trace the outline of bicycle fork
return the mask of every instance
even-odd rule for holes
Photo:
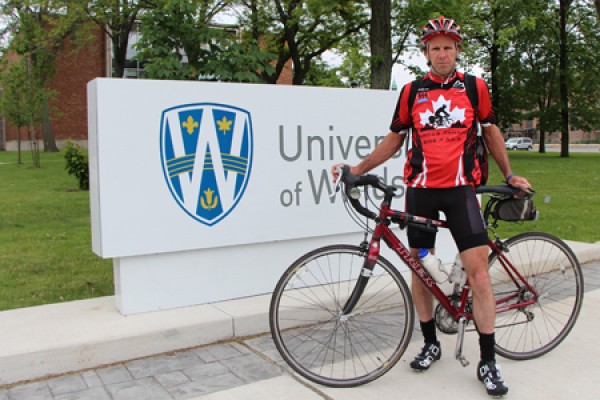
[[[379,240],[373,240],[370,245],[365,241],[361,244],[361,248],[365,251],[366,255],[365,260],[360,275],[357,280],[356,284],[348,300],[341,310],[341,315],[345,316],[351,313],[354,309],[365,289],[370,278],[373,274],[373,270],[377,259],[379,255]]]
[[[458,331],[456,347],[455,352],[455,357],[461,364],[464,367],[468,366],[470,363],[463,354],[463,349],[464,337],[465,329],[469,321],[464,317],[460,317],[458,321]]]

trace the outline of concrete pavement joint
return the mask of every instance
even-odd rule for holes
[[[318,388],[301,377],[287,365],[285,366],[272,359],[265,354],[259,351],[255,350],[252,346],[248,345],[245,341],[240,341],[239,344],[244,346],[251,351],[268,363],[280,369],[285,375],[289,376],[297,382],[321,397],[326,400],[335,400],[320,390]]]

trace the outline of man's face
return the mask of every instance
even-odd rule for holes
[[[448,76],[454,71],[459,50],[457,48],[457,44],[455,40],[448,36],[441,35],[433,38],[428,42],[428,45],[425,51],[425,55],[428,61],[430,61],[433,72],[440,76]]]

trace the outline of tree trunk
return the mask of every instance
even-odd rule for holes
[[[491,79],[492,101],[492,105],[494,109],[499,109],[500,103],[500,91],[498,90],[499,86],[498,80],[496,72],[498,64],[498,48],[495,44],[492,49],[491,58]]]
[[[569,111],[568,84],[567,80],[568,76],[568,63],[567,34],[566,29],[568,9],[572,0],[560,0],[559,10],[560,26],[560,36],[559,71],[559,84],[560,106],[560,110],[561,142],[561,157],[569,157]]]
[[[122,78],[124,74],[126,58],[127,44],[126,42],[124,49],[121,44],[121,35],[119,34],[114,36],[112,40],[113,47],[114,61],[114,69],[111,76],[117,78]]]
[[[491,84],[491,94],[492,106],[494,110],[500,110],[500,95],[498,79],[496,72],[498,68],[499,62],[499,47],[497,44],[498,38],[497,32],[494,30],[492,42],[490,50],[490,62]]]
[[[118,29],[122,29],[118,32],[113,34],[112,40],[114,57],[115,61],[113,77],[122,78],[124,75],[125,65],[129,39],[130,34],[132,30],[132,26],[129,26],[124,24]]]
[[[369,40],[370,38],[371,58],[370,84],[372,89],[390,89],[392,67],[391,24],[391,0],[370,0],[371,12],[370,31]]]
[[[57,146],[53,132],[52,126],[47,103],[46,103],[42,111],[41,126],[42,134],[42,138],[44,146],[44,152],[58,152],[59,150]]]
[[[28,134],[29,138],[32,157],[33,164],[35,168],[40,168],[40,159],[38,143],[35,128],[33,122],[28,126]]]
[[[540,128],[539,145],[539,153],[544,153],[546,152],[545,145],[545,130],[541,129]]]
[[[18,164],[22,164],[21,149],[22,142],[21,135],[21,126],[18,126],[17,146],[18,152]]]

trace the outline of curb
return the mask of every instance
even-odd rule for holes
[[[116,310],[114,295],[100,298],[5,311],[0,313],[0,325],[11,329],[0,329],[0,387],[26,381],[39,379],[174,351],[196,347],[230,339],[238,335],[250,335],[268,331],[264,323],[256,323],[258,314],[251,309],[263,310],[264,296],[246,300],[244,305],[239,305],[244,300],[238,300],[125,316]],[[268,321],[265,313],[263,321]]]
[[[577,256],[579,261],[582,265],[587,263],[596,261],[600,261],[600,241],[592,244],[565,240],[564,242],[570,247]]]

